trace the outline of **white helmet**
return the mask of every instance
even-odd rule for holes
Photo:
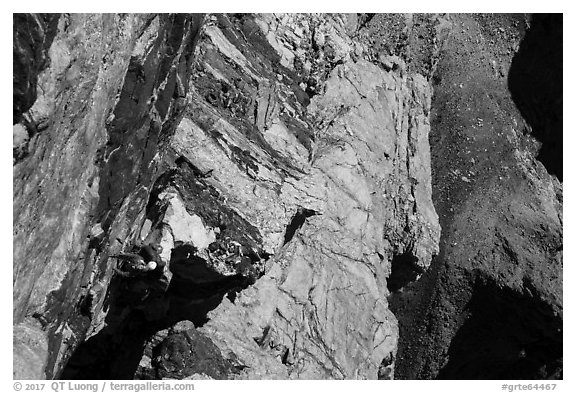
[[[156,269],[157,265],[157,263],[153,261],[151,261],[146,264],[146,270],[151,271],[155,269]]]

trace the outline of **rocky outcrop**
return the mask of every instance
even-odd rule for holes
[[[14,155],[14,309],[15,377],[83,379],[378,379],[468,376],[476,364],[465,356],[467,348],[477,348],[468,332],[483,328],[494,314],[485,310],[484,297],[501,312],[509,312],[513,299],[540,307],[513,321],[527,327],[522,349],[556,328],[561,316],[561,185],[534,162],[534,154],[514,124],[507,135],[511,150],[499,149],[512,175],[509,187],[501,187],[491,171],[484,179],[449,165],[461,162],[461,141],[450,136],[459,130],[443,123],[437,97],[462,97],[448,70],[456,18],[441,15],[305,14],[223,15],[112,15],[16,16],[35,28],[29,37],[15,32],[15,60],[28,65],[15,80]],[[148,254],[160,264],[153,274],[129,275],[118,261],[121,253]],[[441,186],[445,185],[462,197],[456,202]],[[494,157],[488,155],[478,162],[477,173]],[[458,176],[454,180],[442,166],[450,167]],[[550,318],[540,325],[534,322],[550,312]],[[434,136],[432,155],[428,135]]]
[[[26,354],[14,348],[15,377],[50,378],[56,376],[72,351],[83,338],[91,316],[101,310],[112,269],[106,256],[121,249],[146,205],[148,190],[153,181],[162,151],[162,144],[174,131],[186,92],[188,69],[195,33],[200,25],[199,16],[109,15],[15,16],[14,62],[24,66],[15,69],[15,121],[21,135],[23,128],[27,131],[17,151],[30,153],[15,155],[14,176],[14,321],[20,334],[14,335],[19,346],[28,346],[29,337],[40,337],[33,340],[37,361],[28,366]],[[58,24],[53,34],[51,24]],[[90,306],[82,306],[90,298]]]
[[[382,360],[394,358],[397,339],[396,318],[388,311],[386,282],[394,255],[407,255],[414,269],[425,270],[437,248],[439,229],[431,201],[427,136],[430,91],[424,79],[402,74],[400,63],[398,72],[388,72],[361,58],[362,48],[354,46],[345,30],[352,21],[339,17],[321,19],[308,16],[258,16],[239,19],[218,16],[213,25],[208,25],[198,47],[198,64],[205,69],[197,73],[191,100],[193,108],[179,126],[172,148],[202,172],[211,171],[206,181],[261,234],[261,247],[273,256],[267,261],[263,276],[232,300],[225,297],[199,331],[210,337],[223,353],[232,353],[245,368],[239,378],[377,378]],[[294,65],[301,63],[313,70],[324,68],[324,74],[313,80],[319,91],[307,102],[300,80],[310,76],[299,74]],[[303,48],[307,43],[323,54],[334,54],[332,59],[316,58],[305,52],[282,58],[292,47]],[[243,115],[243,108],[239,97],[244,97],[249,108]],[[246,40],[245,32],[250,30],[252,39]]]
[[[128,198],[115,195],[135,187],[119,163],[135,161],[130,141],[111,134],[118,161],[102,166],[99,207],[103,215],[101,229],[112,241],[126,238],[160,246],[160,254],[167,264],[167,287],[152,294],[140,292],[141,286],[114,278],[107,287],[109,301],[106,308],[92,307],[88,339],[69,362],[64,377],[160,377],[165,367],[148,343],[157,342],[156,333],[181,320],[191,320],[198,330],[187,333],[190,337],[206,337],[231,362],[243,365],[232,378],[377,378],[379,373],[392,377],[397,338],[396,320],[388,309],[386,280],[392,269],[392,260],[401,261],[399,269],[422,273],[438,250],[439,227],[431,199],[428,136],[431,89],[419,75],[408,75],[402,62],[394,58],[372,61],[367,49],[349,38],[359,27],[354,16],[233,16],[221,15],[208,18],[196,51],[187,105],[162,166],[164,173],[154,184],[145,211],[133,208],[148,194],[137,186]],[[111,189],[108,173],[122,180],[119,190]],[[140,365],[125,353],[145,353]],[[205,374],[201,370],[191,367],[188,374]],[[142,227],[127,227],[128,222],[142,222]],[[114,124],[124,125],[127,120],[116,117]],[[103,365],[95,359],[117,359]],[[379,61],[388,61],[388,70]]]
[[[432,154],[433,196],[442,227],[441,251],[431,267],[419,280],[391,298],[392,308],[399,319],[401,336],[397,377],[409,379],[492,379],[509,378],[526,379],[559,378],[562,371],[562,202],[562,185],[556,176],[557,166],[540,163],[543,151],[561,144],[561,137],[542,150],[538,141],[545,134],[554,139],[559,107],[543,116],[539,109],[524,121],[525,106],[516,102],[517,93],[511,86],[513,80],[530,69],[520,65],[526,54],[524,38],[533,42],[535,31],[525,32],[529,18],[523,15],[453,15],[449,18],[452,28],[442,50],[434,77],[430,141]],[[537,73],[546,77],[561,65],[542,53],[554,66],[541,68]],[[548,124],[546,129],[531,133],[529,124],[539,113],[538,124]],[[540,28],[539,16],[534,16],[535,27]],[[522,96],[524,100],[532,101],[530,94]]]
[[[59,16],[55,14],[14,14],[13,21],[13,68],[19,71],[14,74],[13,89],[13,124],[21,122],[23,114],[29,110],[36,100],[38,84],[38,74],[49,65],[50,61],[48,52],[56,33]]]
[[[401,62],[388,71],[362,58],[364,49],[352,42],[346,29],[355,29],[354,21],[340,16],[325,18],[307,15],[287,16],[282,20],[270,15],[237,17],[221,15],[209,18],[198,45],[187,110],[172,140],[166,160],[167,170],[154,185],[140,237],[143,242],[159,244],[168,266],[170,283],[160,300],[148,297],[133,311],[123,302],[115,302],[102,321],[116,320],[94,335],[69,365],[70,377],[125,377],[134,373],[139,378],[159,377],[168,372],[158,348],[164,348],[177,359],[181,356],[172,343],[188,337],[206,337],[197,352],[218,348],[234,371],[216,377],[238,378],[378,378],[379,374],[392,377],[397,338],[397,322],[388,309],[386,279],[392,270],[392,261],[401,255],[401,269],[422,273],[436,252],[440,230],[431,200],[427,118],[431,92],[424,78],[404,73]],[[118,371],[120,361],[96,374],[81,364],[80,358],[104,356],[96,353],[114,336],[123,336],[137,347],[145,347],[142,360]],[[169,333],[159,345],[157,332],[181,320],[190,320],[196,325],[185,333]],[[191,358],[178,377],[206,374]],[[107,352],[127,361],[122,347]],[[286,57],[292,47],[312,49]],[[141,321],[139,338],[134,337],[135,321]],[[126,293],[116,292],[112,297],[122,299]],[[272,25],[277,34],[265,35]]]

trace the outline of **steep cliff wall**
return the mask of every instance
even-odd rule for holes
[[[549,151],[561,158],[561,81],[561,47],[562,16],[490,15],[450,15],[450,33],[443,45],[434,75],[430,139],[432,156],[433,196],[442,228],[441,251],[429,270],[419,281],[391,298],[392,309],[400,321],[401,340],[397,376],[401,378],[489,379],[510,378],[526,379],[559,378],[562,372],[562,248],[562,207],[561,160],[551,162]],[[542,23],[547,23],[546,34],[542,30]],[[532,89],[546,85],[536,93]]]
[[[14,177],[14,354],[15,376],[43,378],[56,376],[67,357],[83,337],[90,320],[79,304],[89,295],[100,309],[112,271],[105,255],[118,251],[130,237],[130,233],[147,201],[147,192],[155,176],[163,142],[173,133],[187,88],[188,65],[193,49],[193,40],[200,23],[200,17],[139,15],[74,15],[28,16],[14,15],[14,62],[24,66],[15,68],[14,93],[16,129],[23,137],[15,152]]]
[[[168,288],[158,297],[150,297],[137,306],[117,301],[102,319],[107,327],[91,338],[70,363],[65,376],[80,377],[189,377],[202,371],[185,363],[168,365],[157,356],[158,347],[178,350],[183,332],[164,330],[180,320],[191,320],[197,329],[188,329],[188,337],[204,337],[222,353],[226,361],[213,367],[210,377],[259,378],[373,378],[392,377],[398,335],[396,320],[387,308],[387,278],[391,273],[393,260],[401,261],[398,269],[417,274],[425,270],[436,252],[440,231],[431,199],[428,133],[431,89],[419,75],[406,75],[403,63],[390,58],[388,70],[369,61],[367,48],[349,38],[359,29],[355,16],[267,15],[221,15],[208,18],[197,48],[186,112],[170,145],[165,174],[157,180],[147,211],[147,223],[140,233],[141,241],[159,244],[168,267]],[[126,359],[126,347],[101,349],[120,335],[144,358],[138,365],[137,356]],[[102,369],[93,367],[104,356],[124,359]],[[231,359],[243,366],[225,374]],[[87,358],[94,359],[89,368],[81,363]],[[125,298],[120,289],[111,298]],[[234,244],[244,251],[234,253]]]
[[[481,367],[493,378],[488,362],[495,355],[500,365],[521,352],[531,363],[529,375],[559,359],[556,349],[542,358],[537,348],[561,341],[561,205],[562,185],[535,160],[539,146],[521,131],[522,118],[508,96],[502,74],[516,48],[511,48],[499,68],[483,57],[463,62],[461,40],[472,26],[488,33],[497,17],[373,14],[318,14],[214,15],[14,15],[14,63],[19,65],[14,81],[14,361],[16,378],[124,379],[175,378],[255,379],[260,378],[394,378],[479,377],[470,370]],[[519,315],[508,319],[522,328],[522,338],[512,347],[470,360],[466,351],[487,344],[469,332],[484,329],[492,335],[488,320],[513,309]],[[489,73],[495,78],[496,101],[515,116],[510,123],[498,117],[485,128],[486,113],[468,125],[471,98],[481,97],[475,84]],[[132,277],[120,269],[118,253],[140,252],[146,243],[158,251],[159,274]],[[498,44],[518,42],[524,31],[511,26],[514,37],[502,37]],[[462,128],[480,141],[476,145],[463,143]],[[489,168],[494,159],[504,168],[502,173]],[[504,140],[488,154],[478,153]],[[474,109],[494,113],[479,104]]]
[[[233,20],[218,18],[215,26],[208,26],[198,49],[203,54],[196,59],[208,70],[198,75],[203,85],[195,85],[194,110],[182,121],[175,138],[175,150],[202,170],[213,170],[207,181],[262,234],[262,247],[273,256],[267,261],[264,275],[251,287],[241,292],[233,302],[226,299],[208,315],[209,321],[200,329],[225,352],[232,352],[245,367],[247,378],[377,378],[382,361],[392,368],[397,338],[396,320],[388,309],[386,280],[391,271],[393,258],[401,254],[410,268],[425,270],[437,248],[439,228],[431,199],[428,141],[430,90],[425,80],[417,75],[406,75],[399,63],[396,71],[387,71],[363,59],[365,49],[348,38],[357,29],[354,17],[259,16]],[[229,86],[229,97],[250,97],[254,107],[242,118],[221,103],[206,102],[206,95]],[[300,85],[305,77],[294,68],[297,64],[320,70],[309,105]],[[297,53],[274,64],[269,58],[310,46],[313,53]],[[234,89],[234,83],[242,74],[245,82]],[[251,40],[246,39],[242,31],[252,32]],[[289,230],[299,220],[299,229]]]

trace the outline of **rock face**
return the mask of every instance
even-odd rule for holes
[[[561,73],[561,64],[553,61],[559,57],[556,39],[534,45],[534,41],[557,37],[562,27],[561,16],[535,16],[530,19],[523,15],[454,15],[450,17],[451,31],[442,49],[434,76],[434,95],[432,103],[430,143],[432,152],[433,196],[442,227],[441,251],[431,267],[419,281],[391,298],[392,308],[400,322],[401,338],[397,378],[492,379],[508,378],[525,379],[558,378],[562,371],[562,185],[554,174],[561,173],[545,152],[552,148],[557,156],[562,154],[554,146],[561,145],[561,131],[557,132],[559,104],[545,115],[533,105],[534,94],[517,94],[517,86],[548,85],[552,89],[538,92],[542,100],[556,103],[563,98],[541,78]],[[539,68],[538,76],[519,81],[520,77],[534,71],[534,58],[548,58],[548,63]],[[539,35],[543,23],[548,23],[551,30]],[[546,127],[530,132],[530,123]],[[530,107],[534,109],[524,121],[525,112]]]
[[[394,356],[397,339],[396,318],[388,311],[386,277],[390,275],[392,259],[399,254],[416,269],[425,270],[437,248],[439,229],[431,199],[427,117],[431,93],[424,78],[384,70],[360,58],[350,59],[354,45],[345,32],[347,19],[316,20],[312,17],[289,17],[272,22],[266,16],[232,22],[263,27],[253,33],[259,48],[243,38],[239,28],[232,29],[226,17],[206,29],[206,35],[199,43],[197,61],[210,71],[198,74],[203,84],[193,97],[194,109],[182,122],[175,136],[174,149],[202,170],[212,170],[208,182],[262,234],[262,247],[273,255],[263,276],[251,287],[240,293],[234,302],[226,300],[208,315],[210,320],[201,329],[225,352],[233,352],[246,367],[245,378],[376,378],[383,359]],[[267,56],[282,54],[293,46],[302,47],[312,34],[295,35],[299,30],[325,33],[324,53],[335,53],[320,90],[305,107],[298,100],[299,88],[291,61],[279,64],[276,73]],[[241,118],[233,108],[224,107],[227,97],[251,97],[254,108]],[[207,89],[225,91],[224,102],[206,102]],[[322,60],[296,55],[292,62],[310,62],[313,70]],[[276,35],[260,36],[262,31],[277,30]],[[300,124],[291,124],[295,113]],[[246,81],[233,84],[241,75]]]
[[[45,17],[15,15],[14,62],[25,66],[15,69],[14,90],[14,119],[27,129],[30,140],[18,150],[30,153],[14,157],[14,323],[25,331],[43,332],[48,338],[36,351],[40,360],[23,374],[16,373],[15,377],[33,376],[40,378],[56,377],[70,353],[81,340],[90,322],[88,315],[82,315],[80,303],[90,295],[94,310],[86,310],[85,314],[101,311],[105,292],[112,273],[111,264],[107,263],[107,255],[119,251],[146,205],[147,192],[153,181],[160,158],[159,146],[168,139],[174,131],[182,105],[177,99],[186,96],[188,67],[193,49],[193,40],[200,23],[200,17],[139,15],[69,15]],[[15,363],[26,362],[19,351],[14,353]],[[26,337],[15,336],[22,345],[26,345]]]
[[[495,297],[505,310],[508,300],[492,287],[522,298],[529,290],[545,311],[552,305],[552,324],[536,328],[549,332],[561,318],[561,197],[561,185],[533,162],[534,150],[525,149],[518,134],[508,157],[517,165],[517,182],[488,195],[480,191],[461,202],[462,214],[439,219],[433,204],[433,179],[438,179],[438,160],[429,147],[430,117],[436,120],[432,84],[454,21],[439,15],[382,15],[234,14],[226,15],[14,15],[14,63],[23,65],[14,79],[14,378],[119,379],[392,379],[417,352],[423,360],[458,342],[471,327],[456,325],[431,349],[411,349],[401,340],[418,336],[402,327],[422,310],[429,320],[447,313],[421,299],[453,299],[457,288],[433,277],[471,276],[474,287],[464,285],[470,304],[483,305],[482,296]],[[119,253],[141,253],[148,244],[160,266],[152,273],[132,277],[123,272]],[[468,234],[459,249],[440,248],[440,223]],[[534,242],[524,232],[537,225],[542,242]],[[452,375],[468,371],[448,363],[442,372]],[[444,210],[448,201],[434,189],[435,204]],[[441,366],[427,374],[414,370],[416,377],[437,378]],[[522,323],[532,327],[539,312],[526,316]],[[502,246],[503,253],[489,256],[492,245]],[[480,267],[467,256],[477,248]],[[448,262],[441,268],[433,257],[439,254]],[[530,188],[530,202],[517,196]],[[442,329],[435,318],[429,330]],[[415,297],[414,310],[405,303]],[[404,368],[399,377],[411,375]]]

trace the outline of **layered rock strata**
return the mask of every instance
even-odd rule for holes
[[[550,161],[558,115],[550,122],[533,108],[537,99],[513,88],[523,79],[522,65],[534,58],[529,46],[520,51],[509,79],[514,103],[506,90],[507,65],[519,47],[522,16],[361,14],[93,15],[19,15],[14,15],[14,378],[121,379],[357,379],[499,377],[498,372],[519,377],[555,377],[561,368],[562,272],[562,199],[561,166]],[[142,253],[149,245],[161,267],[153,274],[134,276],[122,274],[118,255]],[[499,332],[495,344],[479,338],[474,331]],[[545,134],[546,150],[531,137]],[[511,340],[511,327],[516,327],[521,337]],[[508,315],[493,327],[488,321]]]
[[[200,25],[201,16],[167,15],[14,15],[14,63],[24,65],[15,69],[14,90],[14,122],[21,138],[15,147],[14,180],[14,268],[15,378],[50,378],[57,376],[70,353],[83,338],[92,316],[103,310],[106,291],[112,274],[112,265],[106,255],[117,253],[130,238],[147,202],[147,197],[161,159],[162,145],[169,141],[184,106],[194,39]],[[29,348],[35,355],[32,364],[21,347]],[[89,297],[89,307],[82,306]]]

